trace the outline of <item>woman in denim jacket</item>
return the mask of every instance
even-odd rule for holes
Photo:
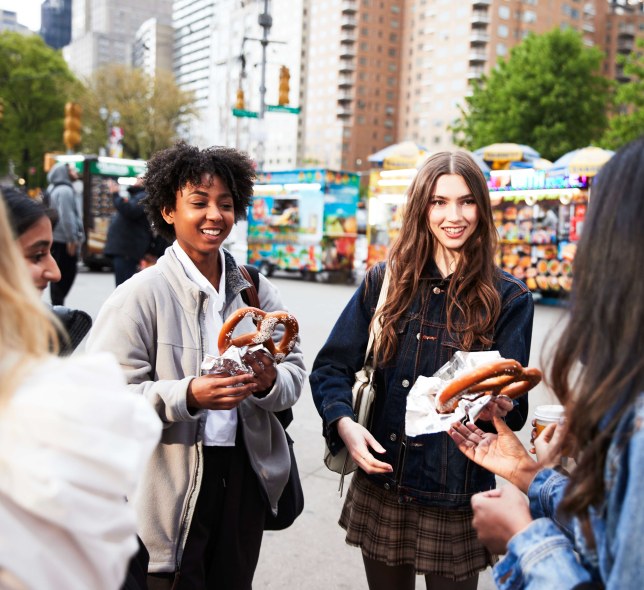
[[[578,450],[575,468],[570,475],[547,466],[557,464],[564,430],[551,424],[535,442],[540,462],[533,461],[512,432],[497,422],[498,437],[455,424],[451,436],[467,456],[509,480],[529,496],[529,506],[517,488],[509,484],[500,490],[476,495],[472,500],[479,537],[492,549],[508,554],[495,568],[495,580],[502,589],[585,588],[632,590],[641,588],[644,571],[644,552],[642,548],[644,484],[644,286],[640,276],[644,261],[644,202],[641,188],[644,184],[644,137],[625,146],[604,166],[594,182],[587,218],[575,260],[573,294],[568,325],[559,343],[550,371],[553,389],[566,410],[566,423],[570,441]]]
[[[386,268],[391,280],[385,303],[375,318],[381,318],[382,332],[374,355],[377,392],[371,429],[367,430],[354,421],[351,390],[355,373],[362,365],[386,265],[374,267],[347,305],[317,357],[310,379],[314,400],[323,420],[324,433],[333,454],[345,445],[360,468],[352,481],[339,524],[347,530],[347,543],[361,547],[370,588],[414,588],[416,573],[425,575],[428,589],[475,589],[479,572],[492,562],[492,556],[480,544],[471,525],[470,498],[474,493],[495,488],[494,476],[463,457],[446,433],[409,438],[405,436],[406,396],[419,375],[431,376],[459,350],[499,350],[502,356],[528,363],[533,315],[532,296],[523,283],[493,265],[496,235],[485,178],[471,158],[463,152],[444,152],[430,156],[411,185],[401,233],[392,249]],[[503,398],[488,414],[504,415],[511,428],[520,430],[527,417],[527,399],[514,402]]]

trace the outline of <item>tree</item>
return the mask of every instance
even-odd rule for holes
[[[78,94],[81,86],[69,69],[60,53],[47,46],[38,35],[27,36],[12,32],[2,32],[0,36],[0,98],[3,102],[3,117],[0,123],[0,174],[7,173],[12,162],[16,174],[24,179],[28,186],[43,186],[45,181],[43,171],[43,154],[48,151],[64,151],[63,138],[64,104]]]
[[[617,149],[626,143],[644,134],[644,39],[639,39],[636,50],[625,56],[618,56],[618,65],[622,67],[624,74],[630,77],[630,81],[618,85],[615,92],[613,103],[615,107],[615,112],[609,120],[609,126],[602,141],[602,146]]]
[[[190,117],[196,115],[193,95],[178,88],[170,72],[159,71],[153,79],[141,70],[119,65],[110,65],[99,69],[89,82],[86,93],[81,100],[84,112],[84,122],[87,127],[84,147],[96,153],[107,143],[107,122],[100,117],[101,107],[107,108],[109,113],[116,111],[120,114],[118,125],[124,132],[123,147],[124,157],[147,159],[156,151],[171,146],[178,137],[180,128],[187,123]]]
[[[500,61],[490,74],[473,87],[472,95],[466,98],[466,107],[461,109],[461,116],[451,128],[456,144],[471,150],[496,142],[513,142],[533,146],[543,157],[553,160],[567,152],[587,145],[601,137],[607,123],[606,110],[608,104],[611,82],[599,74],[603,54],[597,47],[585,47],[580,36],[576,31],[555,29],[543,35],[531,34],[512,50],[508,61]]]

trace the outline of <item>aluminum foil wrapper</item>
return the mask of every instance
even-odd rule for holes
[[[436,395],[454,378],[477,367],[503,358],[498,351],[469,352],[457,351],[449,362],[444,365],[431,377],[420,376],[414,384],[407,397],[406,416],[406,436],[415,436],[445,432],[449,429],[452,423],[466,419],[471,422],[475,422],[480,413],[493,398],[488,395],[473,394],[469,396],[465,395],[459,402],[455,412],[446,414],[440,414],[436,411],[435,404]]]
[[[261,345],[239,347],[231,346],[221,356],[215,356],[206,354],[201,365],[201,375],[216,374],[230,376],[245,374],[252,374],[252,369],[244,362],[243,358],[248,354],[260,349],[271,357],[272,355]]]

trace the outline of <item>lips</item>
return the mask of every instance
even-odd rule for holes
[[[465,231],[465,227],[443,227],[442,229],[448,237],[453,238],[458,238],[462,236]]]
[[[219,236],[222,232],[222,230],[221,229],[213,228],[202,228],[201,232],[206,235],[215,237]]]

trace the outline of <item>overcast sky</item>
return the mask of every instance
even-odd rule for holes
[[[41,19],[40,8],[43,0],[0,0],[0,5],[3,9],[16,12],[18,22],[35,31],[40,30],[40,17]]]

